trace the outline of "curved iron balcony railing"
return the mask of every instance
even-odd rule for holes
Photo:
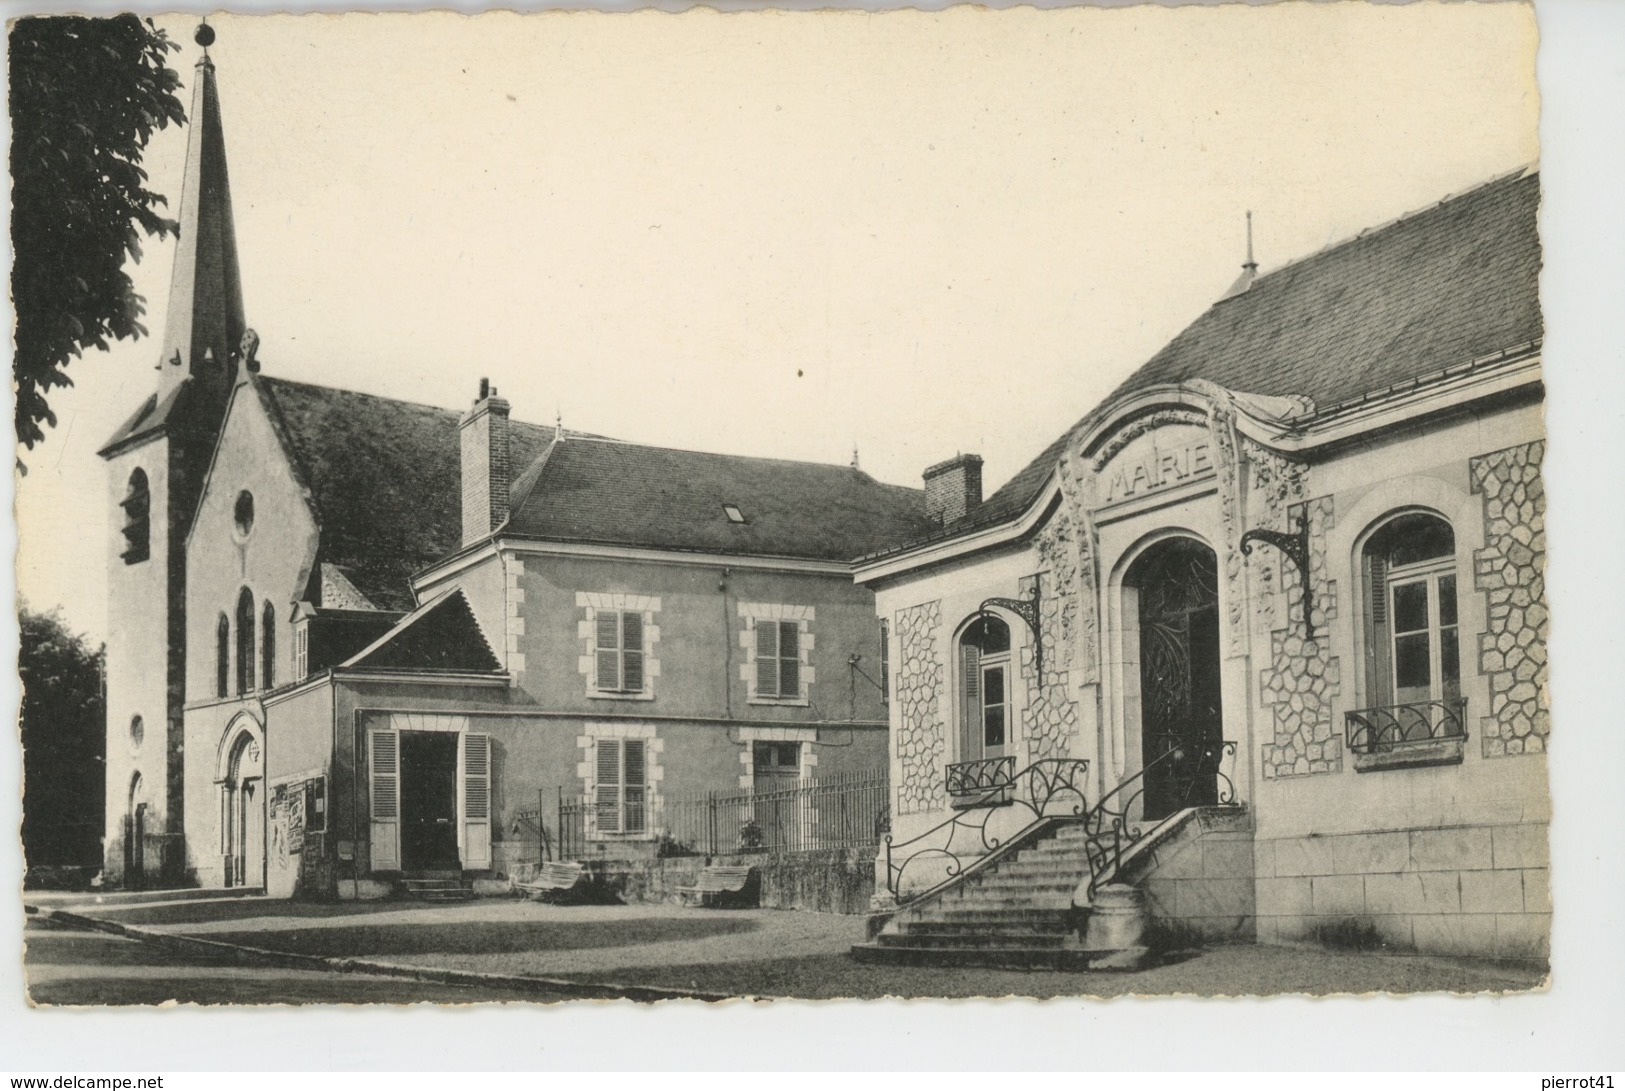
[[[1347,711],[1345,715],[1347,745],[1352,753],[1362,755],[1384,753],[1446,739],[1465,737],[1465,721],[1466,697],[1445,700],[1418,702]]]

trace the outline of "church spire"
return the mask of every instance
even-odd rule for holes
[[[214,29],[203,23],[194,38],[205,49],[196,66],[185,169],[180,205],[180,226],[160,363],[160,400],[189,376],[228,388],[233,376],[232,361],[245,330],[244,314],[227,170],[227,161],[214,67],[206,49],[214,40]]]

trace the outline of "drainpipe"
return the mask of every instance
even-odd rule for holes
[[[731,613],[729,606],[729,597],[728,580],[731,570],[723,568],[719,576],[718,589],[721,594],[723,611],[725,718],[732,719],[734,715],[732,703],[732,640]]]

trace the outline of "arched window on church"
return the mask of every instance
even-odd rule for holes
[[[237,633],[237,692],[240,696],[253,690],[255,679],[255,640],[256,618],[255,603],[251,592],[245,586],[240,593],[235,618]]]
[[[1367,682],[1371,705],[1402,705],[1455,700],[1461,696],[1460,648],[1458,635],[1455,538],[1450,524],[1435,514],[1413,511],[1394,516],[1369,536],[1362,558],[1367,590]]]
[[[263,608],[262,619],[261,649],[262,663],[262,683],[264,689],[271,690],[275,684],[275,611],[271,601],[266,601]]]
[[[123,512],[123,534],[125,545],[121,555],[126,564],[134,564],[147,560],[150,555],[150,496],[148,480],[143,470],[138,468],[132,474],[129,480],[125,497],[119,502]]]
[[[224,698],[229,695],[230,667],[230,624],[226,614],[220,613],[217,623],[217,648],[216,681],[217,697]]]

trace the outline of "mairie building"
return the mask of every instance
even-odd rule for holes
[[[890,647],[892,833],[876,864],[885,906],[903,904],[861,956],[899,961],[996,956],[1006,964],[1053,962],[1102,893],[1140,903],[1161,935],[1282,942],[1314,941],[1511,958],[1546,958],[1549,931],[1547,635],[1537,173],[1521,170],[1259,276],[1251,260],[1232,289],[1016,476],[984,500],[979,459],[964,455],[926,471],[951,516],[936,533],[863,558],[856,579],[874,591]]]

